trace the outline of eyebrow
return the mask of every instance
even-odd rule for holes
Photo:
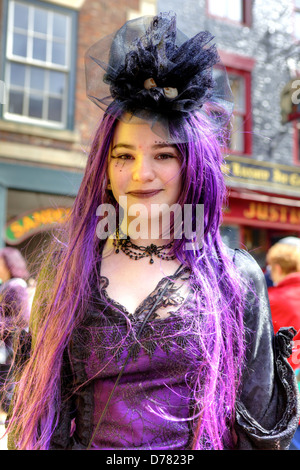
[[[123,148],[134,149],[135,147],[135,146],[123,143],[119,143],[115,145],[112,149],[113,150],[119,148]]]
[[[173,144],[166,142],[162,142],[164,143],[159,143],[154,145],[153,148],[163,148],[170,147],[176,149],[177,149],[176,145],[174,144]]]
[[[152,146],[153,149],[165,148],[169,147],[173,148],[177,150],[177,148],[175,144],[173,144],[166,142],[162,142],[164,143],[158,143]],[[133,150],[137,148],[133,145],[131,145],[124,143],[118,143],[111,149],[114,150],[118,148],[127,148]]]

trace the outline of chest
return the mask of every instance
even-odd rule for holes
[[[177,261],[173,261],[163,265],[158,261],[154,264],[149,265],[149,259],[145,258],[137,261],[127,260],[121,253],[103,260],[101,264],[101,275],[107,278],[106,294],[116,302],[120,303],[129,313],[134,314],[139,307],[145,300],[153,295],[157,292],[157,288],[170,276],[174,274],[179,265]]]

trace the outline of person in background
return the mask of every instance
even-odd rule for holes
[[[297,376],[299,386],[300,362],[300,354],[299,350],[300,338],[300,239],[296,237],[285,237],[271,247],[267,254],[267,260],[273,284],[268,290],[272,317],[275,335],[281,326],[292,326],[297,330],[297,334],[294,338],[295,349],[289,359],[288,359]],[[299,426],[289,448],[300,450],[300,430]]]
[[[26,281],[29,276],[25,260],[18,249],[10,247],[0,248],[0,320],[1,324],[0,333],[1,346],[0,359],[0,384],[1,388],[0,403],[3,411],[7,413],[11,395],[11,391],[10,386],[6,387],[7,378],[9,373],[13,356],[13,343],[16,332],[28,328],[30,310],[28,294]]]
[[[270,274],[274,285],[268,289],[273,324],[275,333],[283,326],[293,326],[297,331],[300,330],[300,239],[295,237],[287,237],[282,239],[271,247],[267,254],[267,263],[270,268]],[[290,362],[294,369],[298,368],[299,364],[292,363],[294,358],[292,355]],[[298,339],[295,336],[294,340]]]

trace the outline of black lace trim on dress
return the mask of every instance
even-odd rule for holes
[[[184,280],[189,279],[190,269],[184,266],[177,274],[163,277],[151,293],[139,304],[134,313],[130,313],[125,307],[125,306],[115,300],[108,295],[107,290],[109,283],[109,279],[105,276],[100,276],[99,291],[101,298],[105,300],[107,304],[119,311],[123,312],[132,321],[142,321],[146,317],[156,300],[160,295],[166,283],[169,279],[175,281],[179,279]],[[176,287],[175,285],[169,287],[166,293],[162,298],[155,311],[149,320],[152,321],[159,317],[156,313],[159,308],[165,308],[170,305],[179,306],[183,303],[184,299],[179,293],[180,287],[182,286]]]
[[[179,278],[184,281],[188,279],[190,272],[188,268],[184,268],[176,275],[165,277],[159,281],[155,289],[142,301],[133,314],[129,313],[123,305],[110,297],[106,291],[109,281],[107,277],[101,275],[99,287],[100,298],[96,300],[99,308],[87,312],[86,318],[80,329],[75,331],[74,342],[75,347],[73,352],[79,359],[88,359],[93,352],[100,361],[113,357],[116,361],[120,360],[124,352],[134,345],[131,358],[135,361],[142,349],[150,358],[158,346],[168,355],[172,349],[176,345],[184,349],[188,340],[184,332],[186,328],[184,316],[193,311],[192,305],[193,292],[191,288],[185,298],[180,294],[180,286],[173,285],[169,287],[146,324],[138,341],[135,336],[140,326],[164,288],[165,283],[171,278],[175,281]],[[165,317],[161,317],[157,312],[161,309],[166,309],[172,307]]]

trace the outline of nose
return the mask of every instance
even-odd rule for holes
[[[145,183],[146,182],[152,181],[155,177],[155,172],[151,160],[143,157],[135,159],[135,163],[133,168],[132,177],[133,181]]]

